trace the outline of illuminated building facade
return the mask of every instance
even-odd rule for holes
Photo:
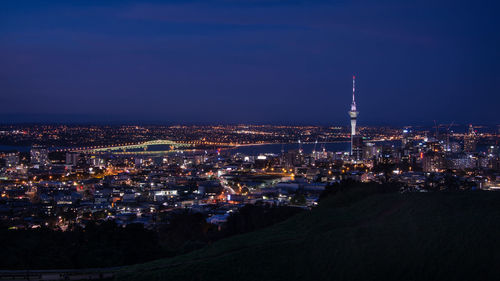
[[[469,127],[467,135],[465,135],[464,140],[464,151],[467,152],[475,152],[476,150],[476,134],[472,125],[472,123]]]
[[[48,150],[46,147],[42,146],[33,146],[30,151],[30,156],[31,164],[36,165],[43,165],[41,166],[47,165],[50,163],[48,155]]]

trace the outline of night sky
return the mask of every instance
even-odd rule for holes
[[[26,1],[11,0],[0,3],[0,121],[116,122],[233,123],[241,122],[302,124],[347,125],[351,96],[351,76],[357,75],[359,125],[391,124],[395,125],[444,123],[448,122],[486,124],[500,123],[500,22],[498,1],[275,1],[271,0],[225,1]]]

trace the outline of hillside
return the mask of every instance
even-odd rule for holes
[[[500,192],[464,192],[460,193],[446,193],[378,194],[346,204],[336,196],[329,197],[322,202],[320,207],[310,212],[299,214],[284,222],[262,230],[221,240],[203,249],[181,256],[129,267],[116,277],[117,280],[498,280],[500,273]]]

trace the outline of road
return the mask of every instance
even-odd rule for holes
[[[0,270],[0,281],[15,280],[31,280],[29,281],[37,280],[35,281],[42,280],[95,280],[112,278],[117,271],[121,269],[120,267],[115,267],[111,268],[83,269],[40,270]]]

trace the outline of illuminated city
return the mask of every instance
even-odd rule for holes
[[[470,280],[496,280],[500,272],[496,263],[500,258],[500,146],[498,57],[482,65],[482,53],[497,53],[486,42],[498,32],[489,28],[479,34],[465,29],[459,36],[446,23],[438,29],[412,11],[415,6],[427,11],[423,4],[409,4],[299,3],[249,1],[197,3],[142,3],[130,1],[119,3],[33,3],[25,17],[19,4],[6,4],[5,23],[0,22],[0,39],[5,71],[0,72],[0,100],[4,110],[0,115],[0,247],[4,253],[0,267],[0,280]],[[447,20],[459,24],[469,9],[458,4]],[[342,13],[357,15],[358,9],[364,18],[358,26]],[[470,73],[470,70],[497,67],[494,74]],[[388,14],[376,20],[367,16],[374,9]],[[416,28],[409,17],[423,22]],[[477,93],[469,91],[475,85],[482,85]],[[444,20],[433,14],[431,22]],[[443,46],[463,46],[448,51]],[[477,15],[473,18],[499,20]],[[332,23],[330,14],[340,19]],[[340,41],[330,41],[333,33]],[[443,10],[431,7],[437,15]],[[484,22],[476,20],[478,30]]]

